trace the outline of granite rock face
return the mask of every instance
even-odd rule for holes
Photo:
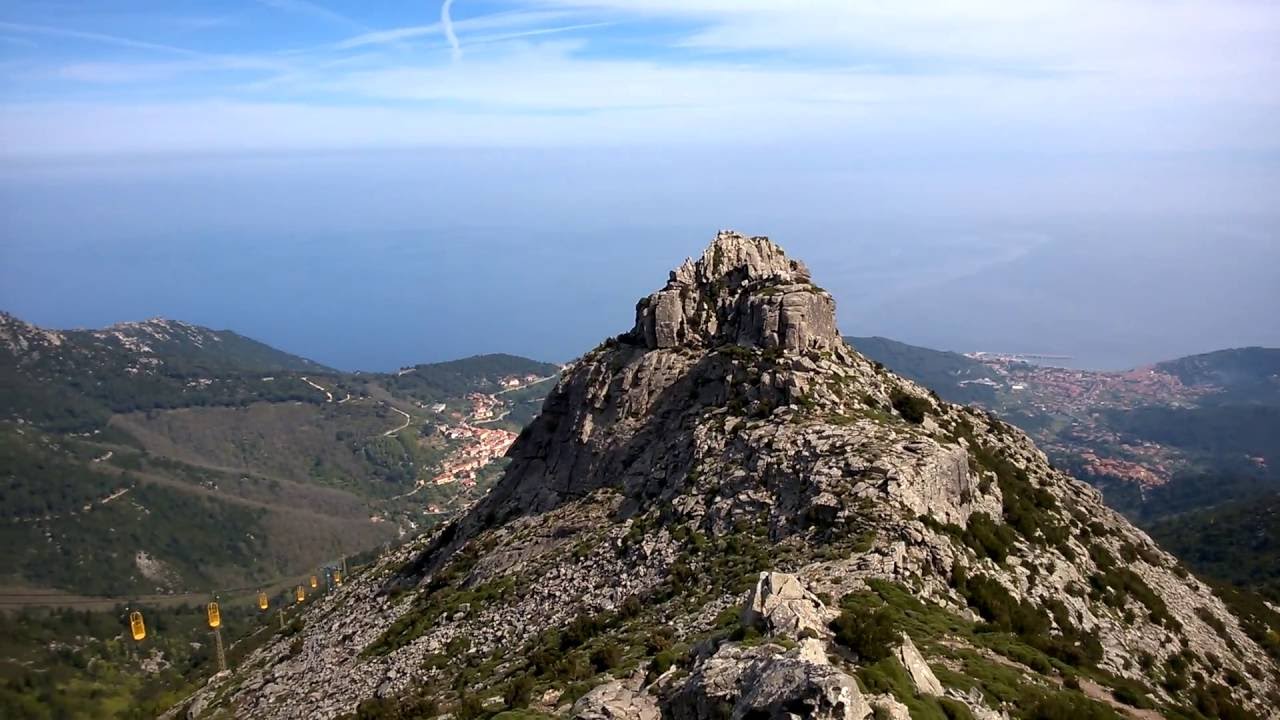
[[[751,718],[774,720],[790,720],[794,718],[812,718],[816,720],[864,720],[872,715],[853,678],[826,663],[818,664],[772,645],[748,648],[728,644],[696,668],[694,673],[664,704],[668,719],[673,720],[713,720],[726,717],[736,720]]]
[[[906,670],[918,694],[926,695],[941,696],[944,692],[941,684],[912,641],[909,635],[903,632],[902,641],[896,652],[896,657]]]
[[[698,262],[687,261],[672,273],[666,287],[638,303],[633,337],[650,349],[664,349],[684,346],[709,348],[726,343],[776,348],[786,351],[823,350],[841,342],[834,320],[835,306],[830,295],[811,283],[808,270],[801,262],[787,258],[781,249],[764,237],[745,237],[729,230],[720,233]]]
[[[571,712],[572,720],[661,720],[661,712],[657,704],[650,695],[630,689],[620,681],[612,681],[598,686],[575,703]]]
[[[752,593],[745,612],[747,623],[762,623],[769,634],[780,634],[796,638],[805,636],[820,637],[830,634],[827,627],[830,617],[823,603],[805,588],[795,576],[776,572],[762,572]]]
[[[974,623],[1014,605],[1039,647],[1144,692],[1157,707],[1183,708],[1194,689],[1267,718],[1280,703],[1276,664],[1219,597],[1104,503],[1096,491],[1057,470],[1024,434],[979,410],[947,404],[863,358],[838,337],[830,295],[810,283],[808,270],[767,240],[726,232],[637,306],[635,326],[574,361],[508,453],[512,463],[489,495],[441,529],[389,553],[306,611],[306,627],[296,638],[278,637],[250,655],[233,679],[216,683],[182,706],[265,719],[341,717],[363,702],[414,702],[426,696],[446,712],[479,698],[496,708],[512,683],[532,684],[530,709],[560,717],[761,718],[866,718],[872,713],[853,678],[871,672],[831,631],[833,617],[881,604],[915,619],[886,662],[915,686],[910,698],[874,697],[880,712],[900,715],[904,703],[959,703],[976,717],[1024,716],[1018,699],[1058,694],[1072,702],[1088,702],[1047,659],[1034,670],[1006,644],[986,644]],[[955,687],[940,681],[984,662],[991,667]],[[1020,695],[985,682],[1013,669]],[[602,686],[573,704],[558,700],[587,685]],[[1168,679],[1169,668],[1183,668],[1184,692]]]

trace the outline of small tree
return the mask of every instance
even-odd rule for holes
[[[915,396],[895,388],[891,393],[891,403],[894,409],[901,415],[903,419],[913,424],[918,424],[922,423],[926,414],[932,407],[927,399]]]
[[[891,612],[888,608],[882,607],[870,613],[853,609],[845,609],[831,624],[837,642],[855,652],[862,661],[875,662],[888,657],[899,638],[899,632]]]

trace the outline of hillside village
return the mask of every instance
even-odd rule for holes
[[[1177,376],[1152,366],[1117,372],[1095,371],[1031,364],[1018,357],[978,352],[969,356],[994,371],[1000,380],[981,379],[972,382],[986,384],[999,392],[995,409],[1004,412],[1012,410],[1041,419],[1041,427],[1026,428],[1052,456],[1076,458],[1080,470],[1090,476],[1110,478],[1150,489],[1168,483],[1189,461],[1183,454],[1171,446],[1129,438],[1104,422],[1106,410],[1126,410],[1154,404],[1188,408],[1215,390],[1210,386],[1185,384]]]

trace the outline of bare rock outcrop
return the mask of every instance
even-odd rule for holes
[[[661,712],[654,698],[640,690],[634,690],[620,681],[612,681],[598,686],[578,700],[573,706],[570,717],[574,720],[660,720]]]
[[[766,237],[747,237],[732,231],[722,231],[699,261],[688,260],[671,274],[666,287],[638,303],[636,325],[632,334],[651,350],[686,346],[710,348],[727,342],[793,351],[828,348],[841,341],[834,320],[835,303],[829,294],[812,284],[807,268],[801,262],[790,259]]]
[[[572,710],[580,718],[651,717],[656,707],[664,720],[739,718],[864,720],[871,712],[853,677],[868,671],[855,648],[835,645],[828,628],[837,601],[847,609],[889,606],[943,620],[925,627],[1001,623],[1054,658],[1053,666],[989,688],[985,671],[951,687],[939,681],[928,662],[1008,666],[1022,662],[975,632],[929,635],[916,624],[888,662],[901,664],[916,687],[911,696],[875,698],[881,712],[898,713],[904,702],[968,706],[976,717],[1024,716],[1027,704],[1049,692],[1065,704],[1092,702],[1065,684],[1061,662],[1144,689],[1154,706],[1179,714],[1188,694],[1166,690],[1173,667],[1188,689],[1267,717],[1280,691],[1268,652],[1213,592],[1103,502],[1099,493],[1054,468],[1026,435],[981,411],[945,403],[862,357],[838,338],[829,296],[810,282],[807,270],[765,239],[721,232],[700,260],[680,265],[663,289],[639,302],[634,329],[603,343],[571,365],[510,451],[511,465],[490,494],[435,534],[379,560],[378,566],[307,610],[306,630],[265,644],[209,708],[271,720],[306,716],[327,720],[352,712],[361,700],[429,694],[446,712],[478,697],[494,697],[518,678],[533,678],[535,697],[555,697],[586,680],[601,685]],[[619,683],[603,671],[612,648],[657,678]]]
[[[801,650],[787,652],[776,644],[748,648],[730,643],[701,663],[690,677],[664,704],[669,720],[716,720],[727,717],[731,719],[790,720],[809,717],[814,720],[864,720],[872,713],[852,677],[826,663],[816,663],[800,656]]]
[[[918,694],[938,696],[943,695],[943,687],[914,644],[909,635],[902,633],[902,642],[895,652],[897,658],[905,668]]]
[[[792,638],[829,636],[827,610],[822,602],[793,575],[776,572],[761,572],[743,615],[748,624],[761,623],[769,634],[784,635]]]

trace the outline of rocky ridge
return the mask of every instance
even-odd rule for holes
[[[479,717],[507,708],[574,718],[735,718],[1004,717],[1141,717],[1153,707],[1170,717],[1276,717],[1277,669],[1260,636],[1149,538],[1104,506],[1096,492],[1053,468],[1025,435],[982,412],[949,404],[859,356],[839,338],[831,295],[811,283],[808,271],[768,240],[722,231],[700,259],[681,264],[662,289],[638,303],[635,327],[575,361],[511,450],[512,466],[490,495],[435,536],[396,551],[308,611],[301,635],[280,638],[251,655],[232,678],[220,680],[174,712],[189,717],[330,718],[360,711],[358,717]]]
[[[219,369],[282,370],[325,370],[317,363],[281,352],[229,331],[217,331],[180,321],[157,317],[145,321],[119,323],[100,329],[55,330],[38,327],[5,312],[0,312],[0,350],[6,351],[0,358],[17,367],[46,369],[51,366],[63,369],[77,364],[119,368],[131,374],[151,372],[167,364],[185,370],[194,362],[199,366]]]

